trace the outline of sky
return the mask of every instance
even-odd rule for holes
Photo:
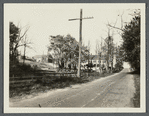
[[[86,19],[82,21],[82,36],[83,44],[87,45],[89,40],[90,41],[91,47],[91,53],[95,55],[95,48],[97,40],[100,42],[104,40],[100,38],[106,38],[108,35],[107,31],[108,29],[106,25],[108,22],[111,24],[115,23],[117,19],[116,27],[121,27],[121,19],[120,15],[123,14],[123,22],[129,22],[132,18],[132,16],[128,14],[134,9],[135,9],[139,8],[139,4],[5,4],[4,7],[5,24],[10,22],[10,21],[14,23],[15,25],[19,25],[21,28],[22,26],[25,31],[26,27],[30,27],[27,33],[27,39],[33,43],[31,46],[32,46],[34,50],[28,49],[27,47],[27,56],[31,57],[37,55],[47,54],[47,48],[50,44],[49,39],[50,35],[54,36],[58,35],[62,35],[65,36],[69,34],[73,37],[78,41],[79,41],[79,30],[80,24],[79,20],[72,21],[68,21],[68,19],[79,18],[80,16],[80,9],[84,10],[83,11],[83,17],[93,17],[93,19]],[[122,42],[121,36],[117,33],[116,34],[117,31],[113,29],[114,31],[114,36],[113,36],[115,44],[120,45]],[[23,47],[18,48],[21,52],[23,55]]]

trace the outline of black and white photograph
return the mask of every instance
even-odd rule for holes
[[[146,73],[145,26],[145,3],[85,3],[43,3],[5,3],[4,6],[4,113],[45,113],[90,112],[94,113],[123,112],[146,112],[146,95],[145,91],[146,85]]]

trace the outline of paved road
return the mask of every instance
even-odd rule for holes
[[[127,72],[129,72],[129,69],[125,69],[119,73],[115,74],[114,75],[102,78],[99,79],[88,83],[79,85],[74,85],[71,87],[70,87],[63,89],[53,90],[46,93],[42,93],[35,97],[29,99],[25,99],[20,101],[10,102],[10,107],[40,107],[38,106],[45,107],[133,107],[132,99],[135,92],[133,75],[128,74]]]

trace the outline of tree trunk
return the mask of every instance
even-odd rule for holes
[[[109,61],[107,59],[107,65],[106,68],[108,74],[109,72]]]
[[[23,62],[23,66],[25,63],[25,59],[26,55],[25,57],[26,48],[26,44],[24,44],[24,55]]]

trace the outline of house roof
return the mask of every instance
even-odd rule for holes
[[[100,59],[99,55],[93,55],[89,56],[94,59],[91,60],[99,60]],[[105,57],[103,56],[102,55],[101,60],[105,60]]]
[[[46,55],[36,55],[34,56],[35,60],[37,58],[45,58],[49,56]]]

